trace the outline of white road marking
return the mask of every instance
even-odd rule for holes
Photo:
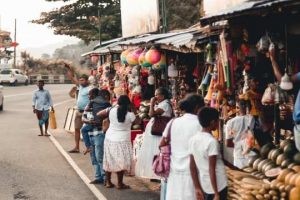
[[[49,132],[47,133],[51,135],[49,138],[53,144],[54,144],[60,153],[64,156],[67,161],[79,176],[82,180],[96,197],[99,200],[107,200],[103,194],[97,189],[97,187],[92,184],[90,184],[90,180],[79,167],[58,142],[52,135],[51,132],[47,131]]]
[[[90,184],[91,181],[84,173],[74,161],[71,157],[63,148],[53,136],[51,132],[48,131],[48,134],[52,135],[49,138],[58,150],[64,157],[71,166],[79,176],[82,180],[96,197],[99,200],[107,200],[104,196],[97,188],[97,187],[92,184]],[[70,100],[63,101],[56,104],[53,105],[56,106],[72,101],[74,101],[74,99],[70,99]]]

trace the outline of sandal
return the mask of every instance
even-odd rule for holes
[[[121,190],[124,189],[130,189],[130,186],[125,184],[120,184],[122,185],[118,185],[116,188]]]
[[[107,188],[112,188],[116,186],[112,183],[108,183],[106,182],[104,186]]]
[[[38,136],[43,136],[43,134],[39,134]]]
[[[88,148],[82,153],[85,155],[91,151],[91,150],[92,149]]]
[[[73,149],[67,152],[71,153],[79,153],[81,152],[77,149]]]
[[[50,134],[46,134],[43,136],[48,136],[49,138]]]

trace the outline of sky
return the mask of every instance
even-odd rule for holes
[[[69,44],[77,43],[79,41],[77,38],[73,37],[58,35],[54,35],[53,30],[47,27],[47,25],[42,25],[30,23],[31,20],[39,18],[41,12],[54,10],[54,8],[58,8],[64,4],[63,2],[48,2],[44,0],[0,0],[0,10],[1,22],[0,29],[11,32],[11,36],[13,40],[14,34],[14,19],[17,19],[17,41],[19,44],[18,49],[30,49],[34,48],[36,49],[51,45],[60,43]]]

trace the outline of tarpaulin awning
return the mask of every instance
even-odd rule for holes
[[[201,24],[204,25],[222,20],[226,20],[237,17],[247,15],[263,15],[271,11],[275,12],[280,12],[285,8],[291,8],[298,9],[296,8],[300,6],[300,1],[298,0],[248,0],[237,5],[228,9],[223,10],[217,13],[215,13],[205,16],[200,19]]]

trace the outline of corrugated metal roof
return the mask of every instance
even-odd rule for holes
[[[206,16],[200,19],[201,24],[204,24],[216,22],[216,21],[228,19],[234,17],[240,16],[245,14],[249,14],[249,12],[253,11],[257,11],[265,9],[274,7],[275,6],[283,6],[296,5],[300,5],[300,1],[298,0],[248,0],[248,1],[240,3],[239,5],[229,8],[231,9],[226,9]]]
[[[122,51],[122,49],[120,45],[119,46],[119,42],[115,42],[115,43],[110,44],[106,46],[101,47],[89,52],[83,54],[80,56],[87,56],[93,54],[102,55],[110,53],[118,53]]]
[[[165,33],[161,34],[154,34],[141,37],[135,38],[120,42],[120,45],[136,45],[143,44],[151,42],[155,42],[153,41],[158,40],[164,38],[165,38],[179,34],[180,33]]]
[[[119,37],[121,38],[117,38],[105,41],[101,42],[101,46],[109,45],[110,44],[121,41],[123,38]],[[100,47],[100,41],[94,48],[94,50]]]

